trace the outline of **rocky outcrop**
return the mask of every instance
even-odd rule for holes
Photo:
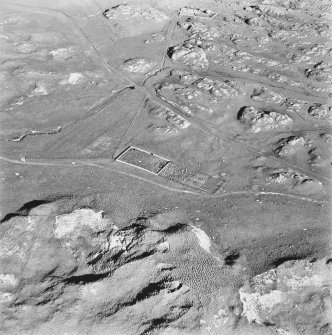
[[[223,256],[216,252],[214,244],[206,233],[175,211],[157,212],[145,212],[120,229],[102,212],[87,208],[79,208],[72,210],[61,208],[62,202],[35,201],[24,206],[16,213],[5,218],[1,226],[0,273],[1,334],[73,334],[86,333],[127,335],[132,334],[203,334],[239,334],[245,333],[260,334],[262,326],[268,334],[326,334],[330,331],[328,313],[331,306],[330,286],[328,271],[332,260],[290,261],[250,279],[238,290],[238,283],[244,283],[247,276],[244,266],[237,264],[241,255],[238,250],[230,251]],[[216,280],[224,277],[226,271],[228,278],[237,278],[233,284]]]
[[[169,252],[172,235],[183,230],[187,230],[186,234],[192,234],[185,224],[160,227],[148,227],[148,217],[138,218],[123,229],[119,229],[101,213],[85,208],[76,209],[72,213],[56,215],[57,204],[51,203],[40,205],[34,208],[25,216],[19,215],[11,217],[2,224],[1,259],[1,269],[0,282],[2,310],[2,332],[15,334],[31,332],[45,334],[45,326],[52,328],[54,333],[59,333],[64,326],[70,332],[71,327],[75,325],[75,329],[85,329],[107,326],[107,334],[146,334],[152,329],[165,326],[180,319],[197,303],[188,286],[172,277],[173,264],[159,262],[160,255]]]
[[[301,261],[288,261],[277,267],[254,277],[243,287],[239,291],[240,295],[240,299],[243,305],[242,315],[249,323],[267,326],[279,334],[287,335],[308,334],[331,334],[331,322],[332,302],[330,292],[332,264],[331,259],[321,259],[323,260]]]

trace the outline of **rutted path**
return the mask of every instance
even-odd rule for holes
[[[47,131],[32,130],[29,132],[21,135],[17,137],[11,138],[0,138],[0,140],[8,141],[13,142],[19,142],[23,141],[24,138],[28,136],[48,135],[51,135],[59,133],[62,129],[62,128],[60,125],[58,128],[53,130]]]

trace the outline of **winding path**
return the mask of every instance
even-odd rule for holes
[[[307,197],[286,193],[247,190],[228,192],[213,195],[201,192],[201,193],[189,190],[171,187],[154,181],[148,178],[141,177],[135,174],[127,172],[121,170],[121,166],[116,162],[111,163],[110,166],[105,166],[100,164],[83,161],[79,161],[70,163],[59,162],[24,161],[6,158],[0,155],[0,160],[10,163],[15,164],[35,166],[55,166],[71,168],[82,167],[92,167],[111,171],[115,173],[123,175],[140,180],[172,192],[183,193],[185,194],[198,196],[204,198],[222,198],[234,195],[271,195],[282,196],[292,198],[299,200],[307,201],[317,203],[322,205],[330,202],[323,200],[319,200]]]

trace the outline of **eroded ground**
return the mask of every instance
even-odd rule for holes
[[[0,270],[1,333],[6,334],[108,334],[112,335],[161,334],[238,334],[331,335],[332,300],[330,295],[331,275],[329,206],[332,83],[330,27],[331,11],[329,1],[290,0],[216,1],[106,1],[102,0],[60,1],[2,1],[0,23],[1,139],[1,223]]]

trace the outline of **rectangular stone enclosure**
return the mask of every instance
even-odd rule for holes
[[[211,176],[204,173],[186,168],[164,158],[142,149],[131,146],[118,156],[116,160],[123,163],[136,167],[160,176],[164,178],[192,188],[197,189],[212,194],[222,187],[225,182],[225,179],[223,175],[219,175]]]
[[[136,167],[143,169],[152,173],[157,174],[169,163],[169,161],[159,156],[144,150],[134,147],[130,147],[122,153],[116,160]]]

